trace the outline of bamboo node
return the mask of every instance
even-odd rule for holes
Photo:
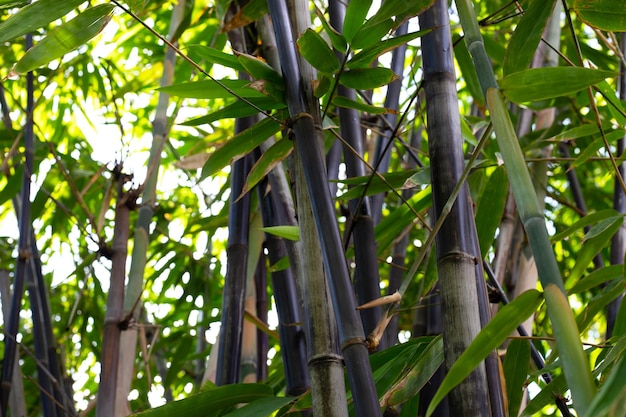
[[[365,339],[361,337],[353,337],[346,339],[341,345],[341,351],[342,351],[353,345],[359,344],[364,345],[366,345]]]

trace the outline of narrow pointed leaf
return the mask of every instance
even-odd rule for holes
[[[22,74],[43,66],[54,60],[59,58],[84,44],[101,32],[108,22],[109,22],[115,6],[111,4],[101,4],[88,9],[75,18],[52,30],[48,35],[32,48],[27,51],[14,67],[12,72],[18,74]]]
[[[579,91],[616,75],[612,72],[578,67],[547,67],[529,69],[511,74],[503,78],[499,85],[506,98],[516,103],[524,103],[528,102],[546,100],[575,93]]]
[[[503,370],[506,383],[507,392],[507,396],[509,403],[509,415],[517,416],[523,397],[525,389],[525,384],[529,372],[530,360],[530,345],[528,340],[520,339],[512,339],[507,347],[506,354],[503,365]]]
[[[391,51],[412,40],[425,35],[431,31],[429,30],[414,32],[388,39],[378,42],[372,46],[362,50],[353,56],[346,64],[346,68],[369,67],[374,60],[384,53]]]
[[[347,43],[343,35],[336,30],[331,26],[327,20],[325,15],[316,7],[316,14],[323,26],[325,31],[329,38],[334,49],[340,52],[345,54],[347,50]]]
[[[604,220],[608,218],[615,217],[621,215],[616,211],[611,209],[607,209],[588,214],[573,224],[565,230],[555,235],[552,239],[554,242],[563,240],[578,230],[582,229],[587,226],[590,226]]]
[[[572,7],[580,19],[588,25],[602,30],[620,32],[626,31],[626,9],[622,0],[575,0]]]
[[[623,381],[626,381],[626,357],[622,356],[618,363],[614,368],[608,378],[604,383],[595,397],[585,415],[586,417],[622,416],[626,414],[626,386]]]
[[[228,105],[221,109],[210,113],[206,115],[185,121],[181,125],[190,126],[198,126],[204,124],[209,124],[215,121],[230,118],[239,118],[253,115],[258,113],[258,110],[247,103],[240,100],[238,100],[233,103]],[[286,103],[281,103],[269,97],[264,97],[260,98],[250,98],[247,100],[259,108],[267,111],[277,109],[281,109],[286,107]]]
[[[268,417],[273,416],[276,411],[297,399],[293,397],[265,397],[250,403],[226,415],[225,417]]]
[[[273,397],[273,390],[268,385],[262,384],[234,384],[213,388],[199,393],[182,400],[171,402],[159,407],[135,414],[133,416],[148,417],[168,417],[174,415],[183,415],[186,417],[194,417],[217,416],[219,412],[227,407],[234,406],[241,403],[247,403],[267,397]]]
[[[386,20],[380,21],[372,25],[368,25],[367,30],[365,30],[365,26],[353,37],[351,44],[351,49],[356,50],[372,47],[380,43],[381,39],[391,31],[394,25],[394,21],[391,18]]]
[[[343,34],[347,42],[350,44],[354,36],[362,27],[371,6],[373,0],[353,0],[349,2],[347,7],[344,21]]]
[[[326,73],[333,73],[339,70],[340,64],[336,55],[321,36],[318,33],[311,29],[307,29],[297,41],[298,48],[301,54],[310,64],[321,72]]]
[[[282,126],[272,119],[267,118],[245,130],[226,142],[223,146],[217,149],[209,158],[202,170],[202,178],[205,178],[213,174],[233,161],[246,155],[268,138],[279,131]]]
[[[237,58],[237,57],[230,53],[226,53],[204,45],[190,45],[188,49],[190,56],[199,58],[213,64],[218,64],[239,71],[244,71],[244,67]]]
[[[365,31],[370,29],[371,26],[394,17],[394,27],[397,27],[407,19],[413,17],[417,16],[433,4],[434,0],[414,0],[410,1],[402,0],[385,0],[377,13],[368,20],[361,30]]]
[[[39,0],[24,7],[16,13],[0,24],[0,43],[2,43],[31,32],[52,22],[64,16],[69,12],[86,1],[84,0],[66,0],[62,1],[56,0]],[[16,5],[15,3],[26,3],[13,1],[8,3],[8,7],[12,7]]]
[[[264,227],[260,229],[267,233],[290,240],[294,241],[298,241],[300,238],[300,232],[298,226],[290,226],[287,225],[283,226],[276,226]]]
[[[452,366],[449,370],[440,387],[430,403],[426,416],[430,416],[444,397],[479,365],[489,353],[499,346],[513,331],[537,309],[542,300],[541,293],[536,290],[528,290],[500,310],[496,315],[481,331],[470,345]]]
[[[503,65],[503,73],[506,75],[526,69],[529,67],[548,21],[556,3],[556,0],[543,1],[542,0],[529,1],[529,6],[518,24],[510,40]]]
[[[281,85],[283,84],[282,76],[273,68],[263,61],[249,54],[240,53],[237,58],[244,68],[246,72],[256,79],[263,79]]]
[[[480,245],[480,253],[485,256],[494,239],[496,231],[501,221],[507,194],[509,187],[506,173],[503,167],[498,167],[490,176],[484,191],[481,194],[477,202],[476,209],[476,227]]]
[[[577,255],[575,264],[571,271],[569,279],[570,282],[577,282],[589,265],[593,259],[602,249],[622,225],[623,221],[623,216],[617,216],[612,218],[606,219],[594,226],[595,231],[593,237],[585,240],[582,248]]]
[[[537,415],[542,409],[548,405],[553,404],[557,395],[562,395],[567,389],[567,383],[563,374],[557,376],[538,393],[527,405],[521,413],[520,417],[529,417]]]
[[[293,141],[282,139],[273,144],[258,160],[251,169],[245,182],[240,198],[262,180],[269,172],[291,154],[293,147]]]
[[[248,86],[249,82],[245,80],[231,79],[223,79],[218,82],[211,80],[206,80],[182,83],[160,88],[156,90],[178,97],[201,99],[230,98],[242,97],[246,98],[255,97],[267,97],[260,92]]]
[[[606,282],[611,281],[623,276],[623,265],[609,265],[591,272],[576,283],[568,292],[569,294],[573,294],[589,290],[597,286]]]
[[[388,84],[399,77],[390,69],[381,67],[377,67],[375,68],[358,68],[343,72],[340,76],[339,82],[347,87],[357,90],[367,90],[377,88]]]
[[[390,388],[384,395],[381,400],[381,407],[403,404],[419,393],[423,386],[427,383],[443,362],[444,358],[443,341],[442,337],[436,337],[429,345],[424,352],[420,355],[419,359],[406,373],[404,377]]]
[[[571,390],[574,407],[579,414],[584,414],[589,406],[595,393],[595,386],[591,374],[588,361],[582,347],[578,328],[574,319],[572,311],[567,299],[561,288],[554,284],[550,284],[544,287],[544,295],[549,316],[559,351],[560,362],[570,390]]]
[[[334,96],[332,100],[333,104],[339,107],[350,108],[356,109],[365,112],[372,114],[399,114],[396,110],[391,109],[367,104],[359,101],[354,100],[341,96]]]

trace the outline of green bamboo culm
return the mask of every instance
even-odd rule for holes
[[[551,295],[546,294],[546,303],[549,317],[552,323],[565,376],[571,391],[574,405],[578,413],[584,415],[595,394],[595,389],[588,362],[584,354],[577,325],[568,303],[561,276],[547,230],[542,210],[538,203],[532,182],[508,112],[494,75],[477,22],[473,7],[470,0],[457,0],[456,4],[468,49],[475,65],[483,93],[487,99],[487,104],[503,159],[520,216],[525,228],[537,265],[541,284]],[[560,297],[554,296],[554,289],[559,289]],[[570,310],[568,315],[562,312],[563,308]]]

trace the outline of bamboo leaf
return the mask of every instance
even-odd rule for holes
[[[546,25],[556,4],[556,0],[547,1],[541,0],[530,1],[527,9],[518,24],[510,40],[505,57],[503,65],[503,73],[505,76],[528,68],[536,51]]]
[[[359,101],[354,100],[341,96],[334,96],[332,101],[335,106],[347,108],[351,108],[355,109],[372,114],[399,114],[396,110],[391,109],[367,104]]]
[[[362,27],[371,6],[373,0],[353,0],[348,3],[344,20],[343,35],[348,43],[351,43],[355,35]]]
[[[497,229],[501,222],[509,186],[507,176],[503,167],[498,167],[490,176],[485,188],[477,202],[475,219],[477,232],[480,244],[480,254],[486,255],[488,250],[492,243]]]
[[[187,417],[196,417],[217,416],[220,411],[228,407],[234,406],[241,403],[249,403],[262,398],[273,397],[273,390],[268,385],[262,384],[232,384],[210,389],[199,393],[182,400],[171,402],[159,407],[135,414],[132,416],[149,417],[168,417],[174,415],[183,415]]]
[[[556,242],[563,240],[578,230],[604,220],[608,218],[615,217],[620,215],[620,213],[614,210],[610,209],[605,209],[607,210],[602,210],[588,214],[577,221],[565,230],[553,236],[552,240]]]
[[[572,7],[580,19],[588,25],[602,30],[618,32],[622,32],[626,31],[626,11],[622,0],[575,0]]]
[[[591,300],[586,303],[583,310],[576,318],[576,322],[577,326],[581,331],[585,331],[594,322],[597,315],[606,309],[608,304],[623,294],[624,288],[623,283],[619,279],[603,287],[599,293],[594,296]]]
[[[461,41],[459,34],[454,34],[453,37],[454,52],[455,58],[460,68],[460,73],[465,81],[468,89],[472,96],[480,106],[485,106],[485,98],[482,91],[476,70],[473,63],[471,56],[468,51],[466,43]]]
[[[84,0],[67,0],[63,1],[53,0],[39,0],[22,8],[16,13],[0,24],[0,44],[31,32],[52,22],[64,16],[69,12],[86,1]],[[13,7],[20,3],[26,3],[24,2],[11,1],[6,3],[5,7]]]
[[[349,200],[359,198],[363,193],[365,187],[368,187],[364,196],[368,196],[389,191],[390,186],[396,189],[401,189],[408,180],[414,175],[420,175],[411,181],[425,184],[430,184],[430,177],[429,179],[430,172],[428,167],[420,170],[412,170],[393,172],[382,175],[385,181],[376,176],[370,179],[370,176],[355,177],[340,181],[340,182],[350,186],[349,190],[342,194],[339,198],[343,200]]]
[[[589,290],[599,285],[608,281],[611,281],[623,276],[623,265],[609,265],[596,270],[595,270],[577,282],[568,292],[570,294],[574,294]]]
[[[302,56],[314,67],[323,73],[333,73],[339,70],[340,64],[338,58],[322,37],[318,33],[311,29],[307,29],[300,37],[297,42],[298,48]]]
[[[258,113],[257,109],[240,100],[238,100],[221,109],[210,113],[206,115],[185,121],[181,125],[190,126],[198,126],[204,124],[209,124],[215,121],[230,118],[239,118],[253,115]],[[287,104],[279,102],[272,98],[268,97],[264,97],[260,98],[249,98],[248,101],[261,109],[266,111],[285,108]]]
[[[226,414],[226,417],[268,417],[273,416],[276,411],[297,399],[293,397],[265,397],[249,403],[233,412]]]
[[[333,28],[326,19],[326,16],[317,8],[315,8],[316,14],[328,36],[334,49],[340,52],[345,54],[347,50],[347,43],[343,35]]]
[[[350,47],[354,50],[357,50],[371,47],[379,43],[383,37],[389,33],[394,25],[394,22],[391,18],[386,20],[380,21],[374,24],[368,25],[367,30],[364,29],[365,26],[362,27],[352,40]]]
[[[224,167],[228,164],[250,153],[254,148],[279,131],[282,126],[272,119],[267,118],[245,130],[226,142],[223,146],[217,149],[209,158],[203,168],[202,173],[202,178],[208,177]]]
[[[561,395],[567,390],[567,383],[563,374],[557,376],[538,393],[527,405],[521,413],[520,417],[527,417],[534,416],[548,405],[553,404],[556,396]]]
[[[616,74],[610,71],[606,71],[577,67],[547,67],[543,68],[533,68],[511,74],[503,78],[500,83],[500,87],[506,98],[516,103],[524,103],[528,102],[546,100],[575,93],[583,89],[615,76]]]
[[[346,64],[346,68],[369,67],[374,60],[383,54],[393,50],[406,43],[412,40],[425,35],[431,31],[429,30],[425,30],[423,31],[414,32],[381,41],[367,48],[362,50],[353,56]]]
[[[28,50],[12,69],[11,74],[22,74],[43,66],[86,43],[92,38],[102,31],[102,30],[110,20],[115,6],[111,4],[101,4],[88,9],[73,19],[54,29],[48,33],[48,35],[32,48]]]
[[[245,26],[263,17],[268,11],[267,0],[251,0],[244,5],[233,17],[224,24],[223,32],[227,32]]]
[[[284,83],[281,75],[273,68],[263,61],[251,55],[243,53],[239,53],[237,58],[244,68],[246,72],[256,79],[260,79],[267,80],[276,84],[281,85]]]
[[[189,45],[188,50],[190,56],[199,58],[211,64],[218,64],[239,71],[244,71],[244,67],[235,55],[228,53],[203,45]]]
[[[443,343],[443,339],[439,336],[432,341],[411,368],[406,372],[404,377],[390,388],[383,396],[380,401],[381,407],[397,405],[402,404],[418,394],[422,387],[427,383],[443,362],[444,358]]]
[[[356,68],[342,73],[340,77],[339,82],[347,87],[357,90],[367,90],[377,88],[388,84],[399,77],[390,69],[381,67],[377,67],[375,68]]]
[[[206,80],[182,83],[159,88],[157,90],[168,94],[174,96],[185,98],[205,99],[226,98],[234,98],[239,97],[250,98],[267,97],[260,92],[250,87],[248,81],[235,79],[223,79],[218,82],[213,80]]]
[[[483,361],[486,356],[496,348],[525,320],[534,312],[541,302],[542,298],[541,293],[535,290],[530,290],[525,292],[501,309],[487,325],[483,328],[470,345],[450,368],[440,387],[429,405],[426,416],[431,416],[437,406],[446,395],[465,378]]]
[[[605,219],[592,228],[593,232],[592,237],[586,239],[576,258],[576,262],[570,273],[569,282],[577,282],[587,268],[594,257],[595,257],[621,226],[623,222],[623,216],[619,215],[611,218]]]
[[[518,416],[520,407],[523,397],[530,364],[530,345],[528,340],[520,339],[513,339],[508,344],[504,361],[503,366],[504,375],[506,383],[507,395],[509,405],[508,410],[510,416]]]
[[[360,30],[364,32],[370,30],[372,26],[376,25],[383,21],[389,20],[395,17],[393,27],[397,27],[407,19],[413,17],[417,16],[433,4],[435,0],[415,0],[411,1],[401,0],[385,0],[376,14],[371,17]]]
[[[572,311],[565,295],[557,285],[549,284],[544,287],[544,295],[549,316],[559,351],[559,356],[573,400],[576,411],[581,414],[585,413],[595,393],[595,388],[589,368],[588,362],[582,348],[578,328],[574,319]]]
[[[285,239],[294,241],[298,241],[300,238],[300,231],[298,226],[290,226],[284,225],[286,226],[273,226],[260,228],[265,232]]]
[[[613,369],[607,380],[603,383],[599,391],[595,397],[585,415],[585,417],[621,416],[626,414],[626,386],[623,381],[626,381],[626,357],[622,356],[618,363]]]
[[[278,141],[274,144],[265,152],[261,156],[251,169],[244,185],[240,198],[262,180],[270,171],[284,160],[293,151],[293,142],[287,139],[283,139]]]

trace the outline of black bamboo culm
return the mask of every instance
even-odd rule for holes
[[[285,369],[286,395],[298,395],[306,391],[309,386],[306,356],[306,348],[303,327],[297,323],[302,323],[302,314],[299,306],[295,283],[291,267],[271,272],[271,281],[279,322],[278,330],[281,344],[281,352]],[[259,189],[262,216],[264,226],[278,226],[287,224],[286,217],[281,205],[277,203],[277,192],[266,193],[266,183],[262,183]],[[268,251],[268,258],[270,265],[274,265],[280,260],[287,256],[287,251],[284,240],[277,236],[267,233],[265,245]]]
[[[509,299],[499,283],[493,270],[487,261],[483,260],[482,264],[487,275],[489,284],[492,289],[496,291],[500,302],[504,305],[509,304]],[[538,351],[530,338],[529,343],[531,351],[531,359],[539,371],[545,367],[545,363],[544,359]],[[572,417],[564,397],[556,394],[555,401],[557,407],[561,412],[563,417]],[[552,381],[552,375],[548,372],[543,372],[541,376],[545,383],[548,384]],[[522,337],[527,337],[529,336],[522,324],[517,327],[518,334]]]
[[[389,168],[391,159],[391,144],[394,140],[395,128],[398,118],[397,114],[393,112],[382,116],[384,122],[380,127],[380,133],[376,140],[376,146],[374,160],[378,170],[382,173],[387,172]],[[400,46],[392,51],[391,69],[399,78],[390,83],[388,86],[385,98],[384,107],[398,111],[399,107],[400,94],[402,90],[402,77],[404,69],[406,51],[407,47],[404,43]],[[379,223],[381,218],[384,199],[384,193],[372,196],[371,204],[372,214],[375,224]],[[400,25],[395,32],[395,36],[400,36],[406,34],[408,30],[408,21]]]
[[[267,268],[265,262],[265,257],[261,256],[257,264],[255,276],[256,310],[257,318],[263,323],[267,324],[268,320]],[[266,380],[268,375],[267,354],[269,347],[268,334],[257,327],[257,380],[262,381]]]
[[[303,97],[303,85],[311,80],[303,80],[300,71],[299,63],[287,10],[287,6],[284,0],[269,0],[268,4],[275,32],[285,86],[295,144],[302,165],[308,192],[311,197],[312,209],[322,250],[322,256],[329,279],[330,291],[337,320],[342,353],[347,367],[348,377],[351,385],[356,414],[360,417],[381,415],[364,339],[363,327],[357,312],[347,265],[344,255],[338,226],[335,217],[334,208],[326,180],[326,171],[318,137],[321,127],[315,125],[312,112],[304,103],[311,103],[311,97]]]
[[[374,232],[374,224],[371,214],[369,197],[351,199],[349,203],[352,225],[349,229],[353,235],[345,237],[346,242],[351,239],[354,245],[355,261],[354,283],[359,304],[364,304],[380,297],[380,281]],[[340,134],[349,146],[344,146],[343,154],[348,178],[366,176],[366,168],[362,159],[364,157],[362,132],[359,115],[355,109],[340,106],[337,110],[340,121]],[[382,315],[382,307],[377,307],[360,310],[361,317],[365,333],[369,334],[375,329]],[[338,32],[342,33],[345,14],[345,3],[338,1],[331,1],[329,5],[330,23]],[[340,84],[336,93],[340,96],[356,101],[356,92]],[[386,340],[382,339],[377,349],[382,350],[386,347]],[[336,52],[341,62],[344,58],[343,54]]]
[[[9,394],[11,389],[12,375],[17,347],[17,342],[16,338],[19,325],[19,317],[24,290],[24,286],[30,255],[31,222],[30,215],[31,208],[30,199],[31,182],[30,178],[33,171],[34,145],[34,122],[33,118],[34,104],[34,74],[30,71],[26,76],[27,97],[26,102],[26,120],[24,128],[24,166],[21,193],[21,213],[19,217],[19,228],[18,257],[16,264],[10,314],[8,319],[5,323],[5,344],[4,359],[2,363],[2,372],[0,380],[0,411],[2,417],[6,417]],[[26,49],[32,47],[32,35],[26,35]],[[45,398],[42,392],[42,401],[50,402],[49,397]],[[49,409],[51,407],[44,407],[44,411]]]
[[[101,373],[96,412],[96,417],[107,417],[115,414],[120,348],[121,326],[124,310],[124,290],[126,274],[126,264],[130,224],[130,210],[132,193],[124,191],[125,182],[130,178],[122,173],[122,165],[118,163],[113,172],[117,187],[117,198],[115,210],[115,219],[113,239],[111,249],[111,275],[109,291],[107,297],[102,346]]]
[[[419,17],[421,30],[432,28],[432,32],[422,38],[422,55],[424,74],[424,85],[427,113],[427,124],[435,216],[439,217],[453,189],[459,180],[464,168],[463,143],[461,129],[448,14],[448,1],[436,0],[434,4]],[[468,186],[465,184],[441,228],[436,238],[437,260],[442,303],[445,363],[449,369],[480,331],[481,326],[478,308],[475,261],[475,227],[469,227],[474,222]],[[451,415],[460,416],[481,416],[490,415],[490,404],[484,365],[480,365],[449,394],[450,399]]]
[[[215,384],[220,385],[239,383],[241,348],[245,301],[246,279],[250,207],[250,198],[248,194],[237,200],[243,189],[250,167],[249,155],[234,162],[231,167],[231,189],[228,228],[229,232],[227,248],[227,266],[222,301],[222,314],[219,343],[218,360]],[[255,118],[248,117],[235,120],[235,134],[240,133],[252,125]]]
[[[610,253],[610,261],[612,265],[622,264],[624,261],[624,255],[626,252],[626,225],[623,224],[612,238]],[[606,338],[608,339],[612,336],[617,316],[623,301],[623,294],[607,306],[607,317]],[[619,182],[616,177],[614,188],[613,208],[620,213],[626,213],[626,196],[620,186]],[[620,60],[619,93],[620,100],[626,100],[626,66],[623,60]],[[617,144],[617,156],[622,157],[626,148],[626,138],[621,138]],[[620,38],[620,48],[623,54],[626,52],[626,33],[621,33]],[[626,178],[626,163],[623,162],[619,164],[619,172],[622,178]]]

